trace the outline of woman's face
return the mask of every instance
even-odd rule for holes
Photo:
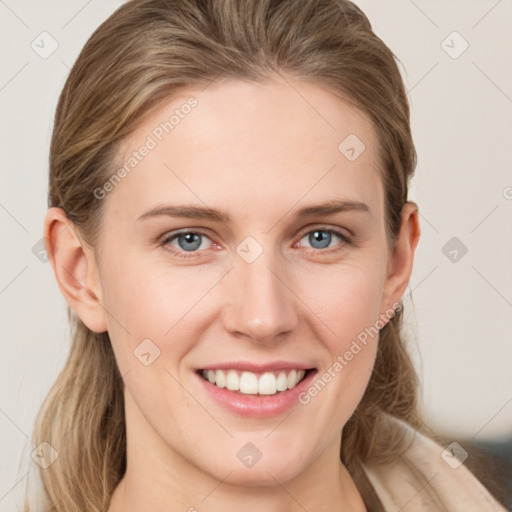
[[[252,485],[287,481],[325,458],[339,459],[340,432],[361,399],[374,365],[378,339],[372,335],[390,319],[390,308],[402,295],[387,282],[391,259],[385,234],[383,185],[378,173],[377,136],[367,118],[319,86],[301,81],[288,83],[277,79],[260,84],[230,80],[201,89],[189,87],[150,114],[123,145],[121,159],[128,166],[95,194],[104,196],[104,222],[97,249],[97,273],[104,320],[125,385],[129,459],[142,458],[158,474],[171,467],[199,470],[221,479]],[[222,385],[234,388],[242,382],[243,392],[219,387],[199,375],[207,367]],[[294,389],[294,371],[312,369]]]

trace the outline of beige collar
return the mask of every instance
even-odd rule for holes
[[[413,440],[410,449],[391,466],[366,463],[363,467],[386,511],[393,512],[506,512],[505,508],[498,503],[474,475],[462,464],[454,469],[457,464],[450,465],[441,457],[444,448],[398,419],[392,421],[397,423],[397,428],[406,429]]]

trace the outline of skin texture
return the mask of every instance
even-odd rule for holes
[[[388,250],[384,220],[384,192],[378,169],[378,140],[369,119],[319,85],[277,76],[261,84],[226,79],[202,89],[188,87],[152,112],[122,146],[126,159],[141,146],[154,129],[192,96],[199,102],[105,198],[105,217],[97,248],[87,246],[59,208],[50,208],[44,221],[49,254],[59,286],[68,303],[88,327],[97,332],[108,331],[125,386],[128,462],[127,473],[116,490],[109,511],[271,511],[328,510],[363,511],[363,501],[339,456],[342,429],[362,397],[372,371],[378,341],[375,336],[306,406],[298,403],[283,414],[267,418],[245,418],[223,409],[206,394],[193,371],[206,365],[239,359],[260,364],[280,359],[305,363],[323,373],[348,349],[359,334],[385,315],[400,300],[407,286],[420,233],[417,204],[409,202],[404,206],[400,233],[393,253]],[[161,216],[137,221],[146,210],[167,204],[188,204],[225,210],[231,217],[231,223]],[[371,212],[346,211],[326,217],[294,218],[296,210],[332,200],[366,202]],[[159,246],[159,236],[187,228],[206,233],[195,252],[181,248],[178,239]],[[356,134],[367,148],[352,162],[337,147],[350,134]],[[141,363],[132,351],[148,337],[161,353],[148,367]],[[237,253],[237,247],[251,236],[264,251],[250,264]],[[235,455],[249,441],[259,449],[263,457],[249,469]],[[310,234],[320,228],[335,229],[352,238],[350,244],[325,233],[327,249]],[[170,250],[195,256],[181,259]],[[193,245],[181,238],[184,248]]]

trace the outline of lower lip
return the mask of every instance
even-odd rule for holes
[[[268,417],[277,415],[286,411],[299,402],[298,396],[309,387],[318,370],[309,370],[303,380],[293,388],[286,391],[276,393],[275,395],[246,395],[237,393],[224,388],[220,388],[201,377],[197,372],[196,375],[199,380],[208,394],[212,398],[222,406],[230,411],[242,416],[251,417]]]

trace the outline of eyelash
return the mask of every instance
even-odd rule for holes
[[[164,246],[166,250],[168,250],[179,258],[188,259],[199,257],[198,251],[184,252],[169,247],[168,244],[178,237],[190,234],[197,234],[209,238],[208,234],[200,230],[194,230],[186,230],[175,233],[167,233],[158,239],[159,246]],[[319,226],[304,232],[302,232],[298,240],[299,241],[307,235],[316,231],[321,231],[338,236],[341,240],[343,245],[354,245],[354,244],[350,237],[338,230],[324,226]],[[328,248],[324,249],[319,249],[314,251],[323,254],[329,254],[341,251],[343,248],[331,249]]]

